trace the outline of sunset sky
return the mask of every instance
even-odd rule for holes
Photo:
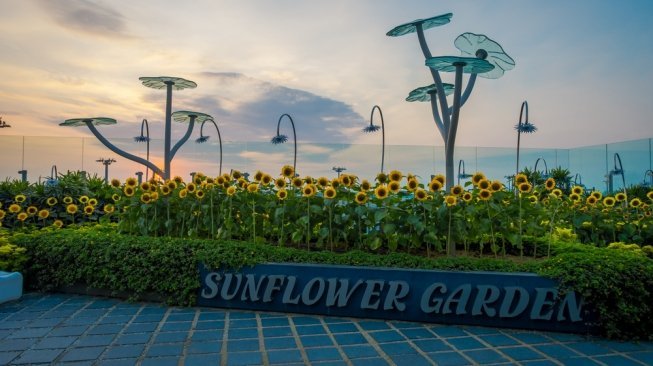
[[[456,0],[333,0],[325,1],[285,0],[101,1],[79,0],[0,0],[0,115],[13,127],[0,130],[0,135],[39,136],[92,136],[85,128],[62,128],[57,125],[67,118],[103,116],[117,118],[119,125],[99,128],[109,138],[137,136],[142,118],[150,120],[153,138],[162,138],[165,92],[143,87],[138,76],[175,76],[195,81],[199,87],[174,93],[172,110],[194,110],[214,115],[225,141],[268,141],[274,134],[278,117],[285,112],[294,117],[299,141],[326,143],[378,143],[378,137],[361,133],[374,104],[383,108],[388,145],[443,145],[427,104],[405,102],[409,90],[432,83],[415,34],[389,38],[384,34],[396,25],[449,12],[454,13],[451,23],[425,32],[433,55],[460,55],[452,41],[463,32],[483,33],[501,44],[517,65],[498,80],[480,79],[461,115],[457,145],[513,147],[516,139],[514,128],[522,101],[528,100],[531,120],[540,130],[522,140],[523,146],[565,148],[652,137],[653,93],[653,2],[648,0],[609,1],[605,0]],[[442,77],[452,83],[453,74]]]

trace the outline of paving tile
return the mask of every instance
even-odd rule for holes
[[[589,356],[593,356],[604,355],[608,354],[613,353],[613,351],[596,343],[592,342],[579,342],[575,343],[568,343],[564,345],[582,354]]]
[[[307,325],[305,326],[296,326],[296,330],[299,335],[311,335],[326,334],[326,332],[325,328],[321,325]]]
[[[601,344],[607,347],[618,352],[629,352],[646,351],[646,347],[643,343],[629,342],[620,342],[613,341],[609,342],[605,342]]]
[[[334,337],[336,341],[339,345],[345,345],[362,344],[366,344],[369,342],[359,333],[346,333],[342,334],[334,334]]]
[[[575,334],[563,333],[548,332],[547,335],[548,337],[560,342],[574,342],[585,341],[586,337],[579,335]]]
[[[438,339],[430,339],[428,340],[414,340],[413,343],[419,348],[426,353],[435,352],[448,351],[452,351],[454,350],[443,341]]]
[[[629,356],[637,360],[646,364],[653,365],[653,351],[649,351],[645,352],[634,352],[629,354]]]
[[[409,354],[414,353],[417,351],[406,342],[398,342],[396,343],[388,343],[380,344],[379,346],[386,354],[390,356],[394,355]]]
[[[97,362],[96,366],[133,366],[137,364],[138,359],[136,358],[124,358],[122,359],[107,359],[101,360]]]
[[[2,365],[6,365],[8,364],[20,354],[20,352],[13,351],[15,352],[0,352],[0,364]]]
[[[559,360],[563,365],[574,366],[578,365],[579,366],[592,366],[601,365],[601,364],[589,358],[585,357],[571,357],[573,358],[568,358]]]
[[[483,335],[498,334],[501,332],[501,328],[480,327],[472,326],[466,326],[462,329],[468,333],[475,335]]]
[[[52,327],[56,326],[63,322],[66,318],[60,318],[62,317],[57,318],[54,317],[50,318],[45,318],[37,319],[31,322],[26,326],[30,328]]]
[[[151,358],[151,357],[174,356],[178,356],[182,355],[183,349],[183,343],[174,343],[170,344],[164,344],[166,345],[157,344],[151,345],[146,354],[146,357]]]
[[[188,332],[167,332],[163,333],[160,333],[155,337],[154,342],[157,343],[164,343],[181,342],[185,341],[188,336]]]
[[[323,322],[328,324],[343,323],[349,323],[353,321],[350,319],[338,317],[323,317],[322,320]]]
[[[125,307],[123,308],[116,308],[112,310],[111,309],[110,315],[114,316],[117,315],[134,315],[138,313],[140,309],[140,307]]]
[[[105,359],[124,358],[128,358],[132,357],[136,358],[141,355],[146,345],[119,345],[111,347],[107,350],[104,356]]]
[[[118,337],[115,342],[117,344],[143,344],[149,341],[151,337],[151,333],[131,333],[129,334],[124,334]]]
[[[470,362],[460,354],[456,352],[440,352],[436,353],[429,353],[428,355],[437,365],[442,366],[457,366],[470,365]]]
[[[271,337],[292,336],[293,334],[291,328],[288,326],[284,326],[280,327],[269,327],[263,328],[263,335],[266,337]]]
[[[499,353],[491,349],[483,349],[485,350],[480,350],[464,351],[463,353],[468,357],[480,364],[488,364],[504,362],[510,361],[504,357]]]
[[[191,354],[204,353],[219,353],[222,347],[222,342],[212,341],[208,342],[191,342],[187,348],[187,352]]]
[[[514,346],[522,344],[520,342],[506,335],[502,334],[492,334],[488,335],[481,335],[477,337],[485,342],[494,347],[509,346]]]
[[[421,323],[410,322],[394,321],[390,321],[391,324],[396,328],[401,330],[406,329],[414,329],[418,328],[425,329],[425,325]]]
[[[224,329],[225,321],[220,321],[215,320],[211,321],[208,321],[198,322],[195,328],[196,329],[200,330],[217,329]]]
[[[225,317],[225,313],[221,311],[208,311],[202,310],[199,315],[198,320],[200,322],[205,321],[220,320],[224,321]]]
[[[102,300],[98,300],[94,301],[85,308],[90,309],[106,309],[111,308],[117,304],[121,303],[120,302],[119,300],[105,299],[100,299]]]
[[[296,326],[305,325],[317,325],[321,324],[320,319],[316,317],[302,316],[296,316],[292,317],[293,322]]]
[[[447,326],[439,326],[437,327],[431,327],[431,331],[440,337],[444,338],[459,337],[466,337],[470,335],[461,329],[462,328]]]
[[[426,366],[426,365],[430,366],[431,362],[422,356],[418,354],[412,354],[408,355],[399,355],[391,357],[392,361],[394,362],[396,366]]]
[[[312,365],[319,366],[348,366],[348,364],[343,360],[338,361],[336,360],[329,360],[325,361],[322,361],[312,362]]]
[[[399,332],[392,330],[386,331],[379,331],[369,332],[369,335],[373,338],[379,343],[395,342],[400,341],[405,341],[405,339]]]
[[[286,365],[290,363],[296,362],[298,363],[302,362],[302,358],[301,353],[297,350],[272,350],[267,352],[268,359],[270,364],[279,364]]]
[[[338,350],[334,347],[323,347],[319,348],[310,348],[305,350],[307,357],[310,363],[311,362],[329,360],[341,360],[342,358]]]
[[[403,335],[409,339],[433,339],[437,337],[437,336],[425,328],[409,328],[407,329],[401,329],[400,331]]]
[[[98,322],[98,324],[124,324],[129,322],[133,317],[132,315],[117,315],[115,316],[109,316],[105,317]]]
[[[44,338],[32,347],[34,349],[61,349],[66,348],[76,341],[79,338],[75,336],[70,336],[66,337],[50,337]]]
[[[552,358],[557,359],[562,359],[581,356],[579,354],[561,345],[554,344],[550,345],[538,345],[534,346],[534,348]]]
[[[230,329],[249,328],[256,328],[258,325],[256,319],[232,319],[229,321],[229,325]]]
[[[285,326],[289,326],[289,322],[287,317],[283,317],[281,318],[262,318],[261,321],[263,327],[270,327]]]
[[[179,362],[179,357],[158,357],[154,358],[147,358],[143,359],[140,365],[143,366],[177,366]]]
[[[487,347],[472,337],[460,337],[458,338],[450,338],[445,340],[457,349],[461,350],[482,349]]]
[[[221,364],[221,354],[195,354],[186,356],[183,362],[184,366],[217,366]]]
[[[598,356],[593,358],[597,360],[604,363],[608,365],[621,366],[641,366],[641,364],[633,360],[620,355],[610,355],[608,356]]]
[[[29,320],[9,321],[5,321],[3,320],[0,324],[0,329],[20,329],[25,327],[29,324]]]
[[[539,334],[535,333],[515,333],[510,335],[522,342],[530,345],[537,344],[543,344],[552,343],[551,339]]]
[[[230,311],[229,314],[230,319],[255,319],[256,317],[256,313],[252,312],[234,311]]]
[[[99,318],[107,314],[107,310],[105,309],[83,309],[78,312],[75,317],[80,317]]]
[[[355,366],[373,366],[388,365],[388,363],[385,359],[381,358],[369,358],[365,359],[357,359],[351,360],[352,365]]]
[[[81,347],[100,346],[107,346],[113,342],[115,335],[110,334],[108,335],[89,335],[79,338],[77,346]]]
[[[23,351],[29,348],[39,340],[38,338],[27,338],[25,339],[7,339],[0,341],[0,352],[13,351]]]
[[[49,333],[53,328],[51,327],[46,327],[42,328],[26,328],[18,330],[6,337],[7,339],[30,338],[42,337]]]
[[[260,346],[258,339],[243,339],[241,340],[231,340],[227,342],[227,351],[230,352],[257,351],[259,351]]]
[[[230,352],[227,356],[227,365],[234,366],[255,365],[259,365],[263,364],[261,352]]]
[[[154,314],[163,315],[168,312],[168,308],[166,307],[161,306],[157,305],[144,305],[146,306],[142,307],[140,313],[139,311],[139,316],[142,315],[147,315]]]
[[[161,332],[178,331],[189,331],[191,327],[192,323],[190,322],[165,322],[160,330]],[[148,323],[144,323],[142,324],[146,324]]]
[[[191,338],[192,341],[213,341],[222,340],[223,336],[223,331],[221,330],[195,330]]]
[[[228,333],[228,338],[231,339],[241,339],[254,338],[258,338],[258,330],[255,328],[244,328],[240,329],[230,329]]]
[[[30,320],[35,320],[44,314],[46,312],[42,311],[35,312],[29,311],[22,311],[24,312],[17,313],[10,316],[7,320],[12,321]]]
[[[333,346],[333,343],[330,337],[326,335],[310,335],[308,336],[301,336],[300,339],[301,342],[304,347],[316,347],[329,346]]]
[[[170,322],[189,321],[193,321],[195,317],[195,313],[180,313],[178,314],[170,314],[166,320],[166,322]]]
[[[62,361],[73,361],[96,360],[103,353],[106,348],[103,346],[101,347],[91,347],[75,348],[68,350],[64,356],[62,357]]]
[[[559,365],[559,364],[549,360],[535,360],[531,361],[523,361],[521,364],[525,366],[555,366]]]
[[[133,323],[149,323],[153,322],[156,323],[160,322],[163,318],[164,314],[140,314],[133,318]]]
[[[12,362],[15,364],[24,364],[47,363],[51,363],[65,350],[61,349],[55,349],[51,350],[28,350],[22,353],[19,358],[16,359]]]
[[[385,322],[384,321],[380,321],[360,320],[362,321],[358,321],[358,325],[363,329],[367,331],[381,330],[385,330],[390,329],[389,325]]]
[[[133,323],[131,324],[125,328],[124,333],[136,333],[151,332],[157,329],[159,323]],[[164,331],[163,328],[162,331]],[[184,329],[179,329],[182,330]]]
[[[531,360],[535,360],[543,358],[541,354],[528,347],[519,346],[517,347],[511,347],[499,348],[498,350],[506,355],[511,358],[517,361]]]
[[[104,324],[102,325],[97,325],[91,328],[88,332],[88,334],[115,334],[119,332],[125,327],[121,324]]]
[[[350,346],[345,346],[341,347],[344,352],[348,358],[352,359],[359,358],[363,358],[378,357],[379,355],[377,351],[370,345],[354,345]]]
[[[327,326],[330,332],[335,333],[350,333],[357,332],[359,331],[355,324],[351,322],[346,322],[348,323],[336,323],[328,324]]]
[[[265,338],[264,341],[265,347],[268,351],[275,349],[294,349],[298,347],[293,337],[280,337],[278,338]]]

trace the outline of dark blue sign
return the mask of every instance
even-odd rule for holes
[[[299,313],[440,323],[459,324],[579,332],[590,332],[593,318],[580,297],[572,291],[559,296],[556,282],[549,279],[526,273],[470,272],[457,272],[300,264],[262,264],[237,271],[224,269],[216,271],[200,266],[201,286],[198,301],[200,306]]]

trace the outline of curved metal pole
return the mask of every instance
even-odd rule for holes
[[[462,166],[463,174],[465,174],[465,164],[463,159],[461,159],[459,160],[458,169],[458,173],[457,182],[458,186],[460,184],[461,174],[461,164]]]
[[[382,142],[382,149],[381,168],[381,173],[385,172],[384,171],[384,166],[385,144],[385,135],[384,124],[384,120],[381,108],[377,105],[374,105],[371,111],[370,120],[370,126],[373,126],[373,124],[374,110],[378,110],[381,120]]]
[[[539,161],[541,161],[544,163],[545,169],[543,177],[547,177],[548,179],[548,166],[545,159],[540,157],[540,158],[537,159],[534,168],[534,172],[535,172],[539,171],[537,169]]]
[[[278,121],[277,130],[277,136],[281,135],[280,134],[280,124],[284,116],[288,117],[289,121],[290,120],[293,132],[294,144],[294,153],[293,166],[293,170],[296,175],[296,171],[297,149],[297,142],[295,126],[294,122],[292,118],[289,114],[283,113],[280,117]]]
[[[477,76],[477,74],[471,74],[471,75],[466,86],[465,90],[462,95],[461,99],[461,103],[460,107],[464,106],[470,95],[474,87]],[[450,108],[448,112],[448,113],[452,114],[452,108]]]
[[[174,155],[171,150],[171,121],[172,87],[175,83],[171,81],[165,81],[166,87],[166,99],[165,122],[164,149],[164,169],[166,175],[162,176],[165,180],[170,179],[170,168],[172,159]]]
[[[104,145],[112,151],[121,156],[150,168],[155,173],[163,177],[165,176],[163,171],[152,163],[142,158],[126,152],[118,148],[112,144],[103,136],[101,134],[91,122],[86,122],[87,126],[97,139]]]
[[[145,128],[147,140],[146,138],[146,160],[149,161],[150,157],[150,138],[149,125],[147,119],[143,119],[141,125],[141,136],[143,136],[144,128]],[[146,181],[150,180],[149,179],[149,169],[150,168],[146,167]]]
[[[179,148],[190,138],[194,126],[195,120],[198,117],[195,115],[189,115],[190,120],[189,125],[185,134],[175,145],[170,152],[170,155],[168,165],[169,166]],[[169,178],[170,173],[171,172],[167,171],[168,176]]]
[[[438,71],[434,69],[429,67],[433,79],[437,89],[437,93],[440,106],[442,120],[444,123],[445,130],[449,129],[450,122],[451,120],[448,111],[448,103],[446,99],[446,94],[444,93],[444,89],[442,81],[440,75]],[[421,23],[416,25],[416,33],[417,33],[420,46],[425,58],[427,59],[432,57],[431,53],[425,39],[423,28]],[[445,138],[445,145],[447,142]]]
[[[56,180],[58,176],[57,166],[55,165],[54,164],[51,168],[51,179]]]
[[[575,177],[574,175],[574,185],[582,185],[582,178],[579,173],[576,173]]]
[[[624,190],[626,189],[625,178],[625,176],[621,159],[619,154],[615,152],[614,157],[614,162],[615,170],[617,174],[621,175],[622,181],[622,186]],[[617,162],[619,167],[617,170]]]
[[[448,192],[453,187],[454,177],[453,179],[454,171],[453,165],[455,141],[459,119],[461,94],[463,66],[465,65],[460,64],[456,64],[453,105],[453,112],[451,116],[451,123],[449,128],[447,141],[445,149],[446,150],[445,159],[445,168],[446,188]]]
[[[219,175],[222,175],[222,165],[223,153],[221,136],[219,128],[216,122],[212,119],[207,119],[209,120],[204,120],[201,125],[200,131],[200,135],[203,136],[203,128],[205,123],[210,121],[211,122],[212,122],[215,127],[218,135],[219,143],[219,150],[220,154],[219,163]]]
[[[648,183],[652,188],[653,186],[653,170],[649,169],[645,171],[644,178],[644,183],[646,183],[646,180],[649,176],[650,178],[650,182]]]
[[[519,174],[519,167],[520,145],[520,141],[521,129],[524,124],[528,122],[528,105],[527,101],[524,101],[521,106],[520,113],[519,121],[517,131],[518,129],[517,148],[517,154],[516,161],[517,159],[516,167],[516,171],[515,176]],[[525,116],[525,120],[523,120],[524,115]]]

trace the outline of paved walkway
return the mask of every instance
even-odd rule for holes
[[[653,365],[653,343],[618,342],[567,334],[462,326],[450,326],[427,324],[201,308],[177,308],[148,303],[128,303],[117,300],[85,296],[54,294],[28,294],[19,301],[0,305],[0,365],[38,364],[91,365],[372,365],[491,365],[495,364],[546,365]]]

